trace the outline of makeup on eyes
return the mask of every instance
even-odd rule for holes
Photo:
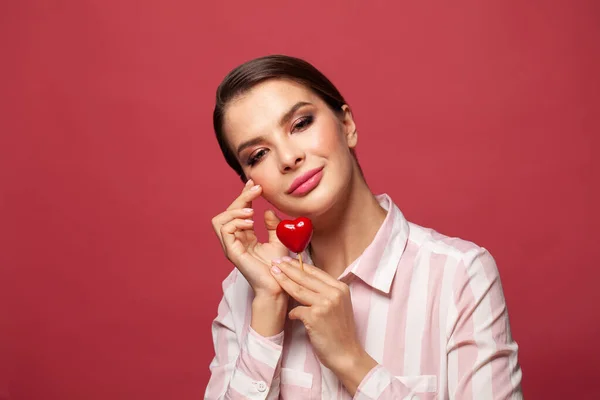
[[[246,164],[250,166],[254,166],[266,153],[266,149],[261,149],[251,155],[248,159],[246,163]]]
[[[292,131],[297,128],[303,129],[311,125],[314,121],[314,117],[312,114],[308,114],[298,119],[298,122],[292,127]]]
[[[290,129],[291,133],[295,133],[303,131],[309,127],[314,123],[315,117],[312,113],[301,116],[297,121]],[[250,154],[246,160],[245,164],[251,167],[257,164],[264,156],[268,151],[268,149],[262,148]]]

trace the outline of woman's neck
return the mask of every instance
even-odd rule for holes
[[[353,178],[348,190],[348,196],[327,213],[316,221],[310,247],[311,257],[314,264],[337,279],[351,263],[356,260],[373,240],[388,213],[381,206],[358,171],[356,169]]]

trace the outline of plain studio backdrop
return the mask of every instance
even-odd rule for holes
[[[372,190],[391,195],[409,220],[489,248],[498,263],[523,372],[523,389],[526,399],[588,398],[599,391],[599,330],[598,217],[600,78],[600,3],[596,1],[225,1],[19,1],[0,3],[0,399],[200,399],[205,391],[213,352],[210,326],[222,294],[221,283],[231,270],[212,231],[210,219],[229,205],[243,187],[222,158],[212,128],[215,88],[230,68],[264,54],[281,53],[306,58],[329,76],[352,106],[359,130],[358,156]],[[266,207],[264,200],[256,206],[262,212]]]

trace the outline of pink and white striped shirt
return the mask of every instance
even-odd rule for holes
[[[433,230],[408,222],[389,196],[384,194],[376,197],[388,213],[373,241],[356,261],[352,263],[338,279],[348,284],[350,288],[358,337],[368,354],[379,363],[364,378],[354,396],[355,400],[388,399],[522,399],[521,384],[522,372],[517,358],[518,346],[512,338],[502,286],[495,261],[487,250],[470,242],[445,236]],[[313,350],[303,325],[299,320],[287,320],[284,331],[274,337],[262,337],[249,326],[253,291],[241,273],[235,268],[223,283],[224,295],[212,326],[215,356],[210,365],[211,375],[204,399],[348,399],[352,398],[334,374],[320,363]],[[302,257],[312,264],[306,252]],[[296,305],[290,298],[290,309]]]

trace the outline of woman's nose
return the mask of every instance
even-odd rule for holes
[[[299,167],[303,162],[305,158],[304,152],[300,149],[296,147],[289,146],[284,148],[280,149],[280,157],[281,169],[284,173],[295,169]]]

